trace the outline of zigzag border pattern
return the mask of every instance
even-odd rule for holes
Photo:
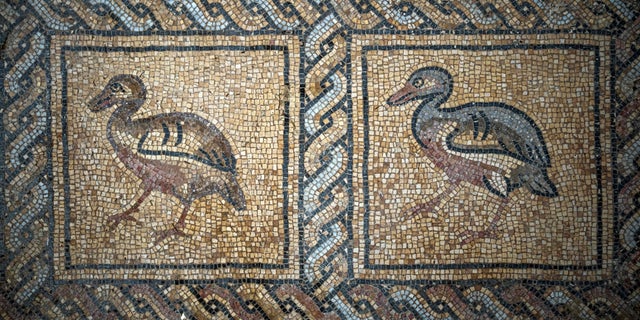
[[[388,0],[283,2],[275,0],[240,1],[224,6],[204,0],[167,0],[160,3],[132,3],[128,1],[89,0],[58,4],[42,0],[30,0],[22,4],[9,4],[0,10],[0,19],[4,33],[2,55],[1,118],[3,178],[1,267],[4,286],[0,295],[0,314],[4,318],[21,318],[25,310],[39,318],[113,318],[129,314],[147,318],[210,317],[245,318],[363,318],[438,317],[469,318],[484,316],[499,318],[532,317],[552,318],[565,317],[595,318],[611,314],[632,317],[640,299],[640,286],[634,277],[640,267],[639,235],[640,231],[640,177],[637,160],[640,156],[640,97],[637,81],[640,70],[640,47],[637,42],[640,25],[638,8],[617,0],[576,7],[556,5],[549,1],[504,1],[499,5],[430,1],[393,6]],[[618,64],[615,102],[619,110],[616,126],[620,180],[619,209],[620,260],[615,280],[598,286],[569,287],[523,283],[480,282],[475,284],[393,285],[351,284],[347,279],[351,273],[347,259],[349,228],[345,220],[351,204],[349,147],[350,109],[345,74],[348,67],[348,29],[453,29],[510,30],[514,29],[609,30],[620,32],[616,47]],[[51,164],[47,163],[49,119],[48,63],[47,59],[48,31],[119,30],[142,33],[163,30],[238,31],[278,30],[284,32],[304,30],[304,85],[302,143],[304,177],[301,200],[304,210],[303,279],[296,285],[221,283],[202,285],[156,284],[117,285],[113,284],[62,284],[53,287],[48,222],[51,217]]]

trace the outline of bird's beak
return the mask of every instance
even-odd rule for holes
[[[396,106],[404,104],[412,100],[417,97],[418,89],[409,83],[407,83],[404,87],[391,96],[387,101],[387,105],[388,104],[392,106]]]
[[[103,90],[99,95],[90,100],[88,104],[88,108],[93,112],[98,112],[105,109],[110,107],[113,103],[112,102],[112,97],[109,91],[107,90]]]

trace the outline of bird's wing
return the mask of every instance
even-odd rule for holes
[[[147,158],[160,159],[167,161],[178,161],[197,162],[224,171],[234,172],[236,160],[229,143],[222,133],[212,123],[197,115],[189,113],[166,113],[133,121],[134,132],[137,142],[135,149],[139,155]]]
[[[541,131],[532,119],[523,112],[510,106],[500,103],[472,103],[448,110],[442,110],[454,113],[459,122],[457,128],[447,136],[446,140],[448,148],[453,151],[465,154],[493,154],[506,156],[522,162],[534,165],[541,168],[550,167],[550,158]]]

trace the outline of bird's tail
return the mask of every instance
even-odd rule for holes
[[[246,209],[246,200],[243,192],[241,187],[233,175],[229,175],[229,178],[224,182],[223,189],[221,192],[221,194],[229,203],[233,205],[236,210],[241,211]]]
[[[537,168],[533,168],[529,167],[528,170],[524,169],[529,172],[520,172],[517,177],[518,182],[521,186],[525,186],[532,193],[541,196],[552,198],[558,196],[558,192],[556,186],[550,179],[547,174],[546,170],[541,169]]]

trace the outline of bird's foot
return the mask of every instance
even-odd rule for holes
[[[402,220],[407,221],[413,218],[418,215],[425,215],[430,218],[435,219],[440,219],[437,213],[433,211],[433,206],[430,202],[426,204],[419,204],[410,208],[402,213]]]
[[[108,217],[107,220],[110,229],[113,230],[123,221],[131,221],[135,222],[139,221],[135,218],[131,216],[131,214],[138,211],[137,209],[133,210],[128,210],[124,212],[119,214],[115,214]]]
[[[459,237],[461,240],[461,245],[466,245],[476,240],[486,238],[494,239],[498,239],[499,236],[496,230],[495,226],[486,229],[482,231],[467,230],[460,233]]]
[[[183,231],[184,225],[177,224],[171,228],[166,230],[156,231],[154,233],[156,240],[154,241],[154,245],[157,245],[164,240],[170,237],[175,236],[187,236],[187,234]]]

